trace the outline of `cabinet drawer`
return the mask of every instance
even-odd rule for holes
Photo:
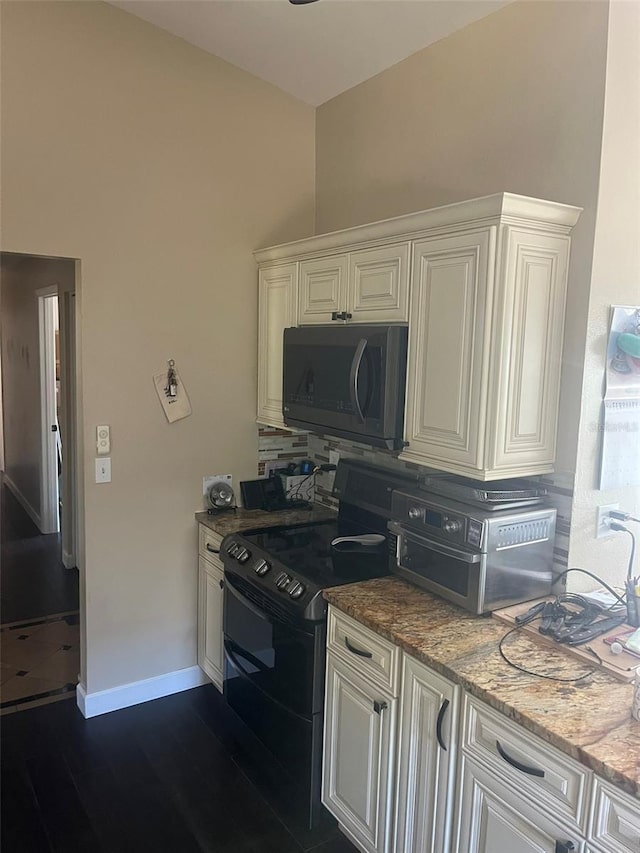
[[[584,839],[573,827],[566,824],[556,815],[549,815],[533,801],[514,788],[505,775],[500,777],[484,766],[463,755],[460,763],[458,785],[459,793],[455,840],[452,849],[463,853],[559,853],[565,851],[584,853]]]
[[[209,560],[222,567],[220,555],[220,547],[223,537],[201,523],[199,526],[199,553]]]
[[[637,853],[640,849],[640,801],[596,777],[594,789],[592,814],[589,838],[597,844],[599,849],[613,853]]]
[[[400,650],[395,645],[341,612],[330,607],[329,612],[327,640],[327,648],[343,660],[355,667],[360,675],[371,683],[391,692],[393,696],[397,696],[399,688],[399,666]]]
[[[514,784],[521,794],[531,799],[554,816],[562,819],[585,833],[587,818],[587,798],[592,775],[590,771],[569,757],[468,695],[465,698],[462,746],[464,751],[485,766],[492,768],[501,778]]]

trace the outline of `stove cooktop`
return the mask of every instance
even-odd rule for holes
[[[337,536],[354,536],[364,531],[345,521],[330,521],[298,526],[280,527],[229,535],[222,543],[221,554],[227,571],[240,577],[265,595],[297,611],[303,618],[318,619],[326,610],[320,591],[326,588],[388,574],[388,553],[386,540],[376,547],[335,548],[330,544]]]

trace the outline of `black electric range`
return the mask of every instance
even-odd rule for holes
[[[267,748],[282,769],[297,785],[306,822],[313,828],[321,814],[320,795],[326,631],[326,606],[322,589],[388,574],[390,550],[395,557],[395,540],[386,528],[390,519],[392,490],[409,485],[410,479],[389,471],[348,461],[338,463],[334,492],[339,498],[339,511],[336,520],[231,534],[222,541],[220,552],[225,568],[224,619],[224,694],[229,704]]]

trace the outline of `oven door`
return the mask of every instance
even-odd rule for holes
[[[486,569],[486,555],[441,542],[418,533],[392,521],[388,529],[397,536],[395,574],[427,590],[435,593],[478,615],[483,612]]]
[[[309,627],[298,625],[285,612],[279,613],[277,602],[271,602],[242,578],[227,570],[225,578],[224,613],[224,651],[225,661],[224,694],[228,704],[265,746],[291,778],[299,780],[315,808],[319,808],[319,789],[326,626],[322,623],[309,623]]]

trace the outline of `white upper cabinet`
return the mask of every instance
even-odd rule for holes
[[[346,323],[409,323],[404,448],[400,458],[429,467],[485,481],[552,472],[554,467],[570,235],[582,208],[505,193],[501,193],[256,251],[262,274],[287,269],[299,271],[297,284],[294,273],[287,297],[275,296],[271,308],[261,290],[259,360],[259,421],[282,426],[281,395],[282,328],[287,325]]]
[[[282,409],[283,354],[283,330],[296,324],[298,284],[296,262],[261,269],[259,273],[258,386],[257,421],[262,424],[284,428]]]
[[[483,438],[478,428],[486,405],[486,370],[477,352],[485,347],[487,288],[490,263],[495,254],[495,228],[459,235],[428,239],[414,244],[414,272],[411,297],[411,317],[408,362],[405,438],[409,445],[404,455],[418,461],[435,460],[474,469],[480,467],[483,451]]]
[[[408,318],[408,298],[410,243],[397,245],[383,246],[300,262],[300,291],[298,321],[300,325],[311,324],[328,324],[333,322],[376,323],[406,322]]]
[[[399,244],[352,252],[349,257],[349,283],[347,295],[347,313],[352,315],[350,322],[377,323],[407,322],[408,316],[410,243]]]
[[[551,472],[554,466],[570,237],[566,234],[577,217],[577,209],[554,204],[540,212],[540,202],[516,197],[518,210],[503,212],[480,230],[462,230],[458,225],[448,229],[451,233],[414,242],[405,425],[405,446],[401,458],[438,469],[485,481]]]
[[[299,324],[325,324],[331,322],[333,312],[345,311],[348,265],[348,257],[342,255],[300,262],[299,317]]]

